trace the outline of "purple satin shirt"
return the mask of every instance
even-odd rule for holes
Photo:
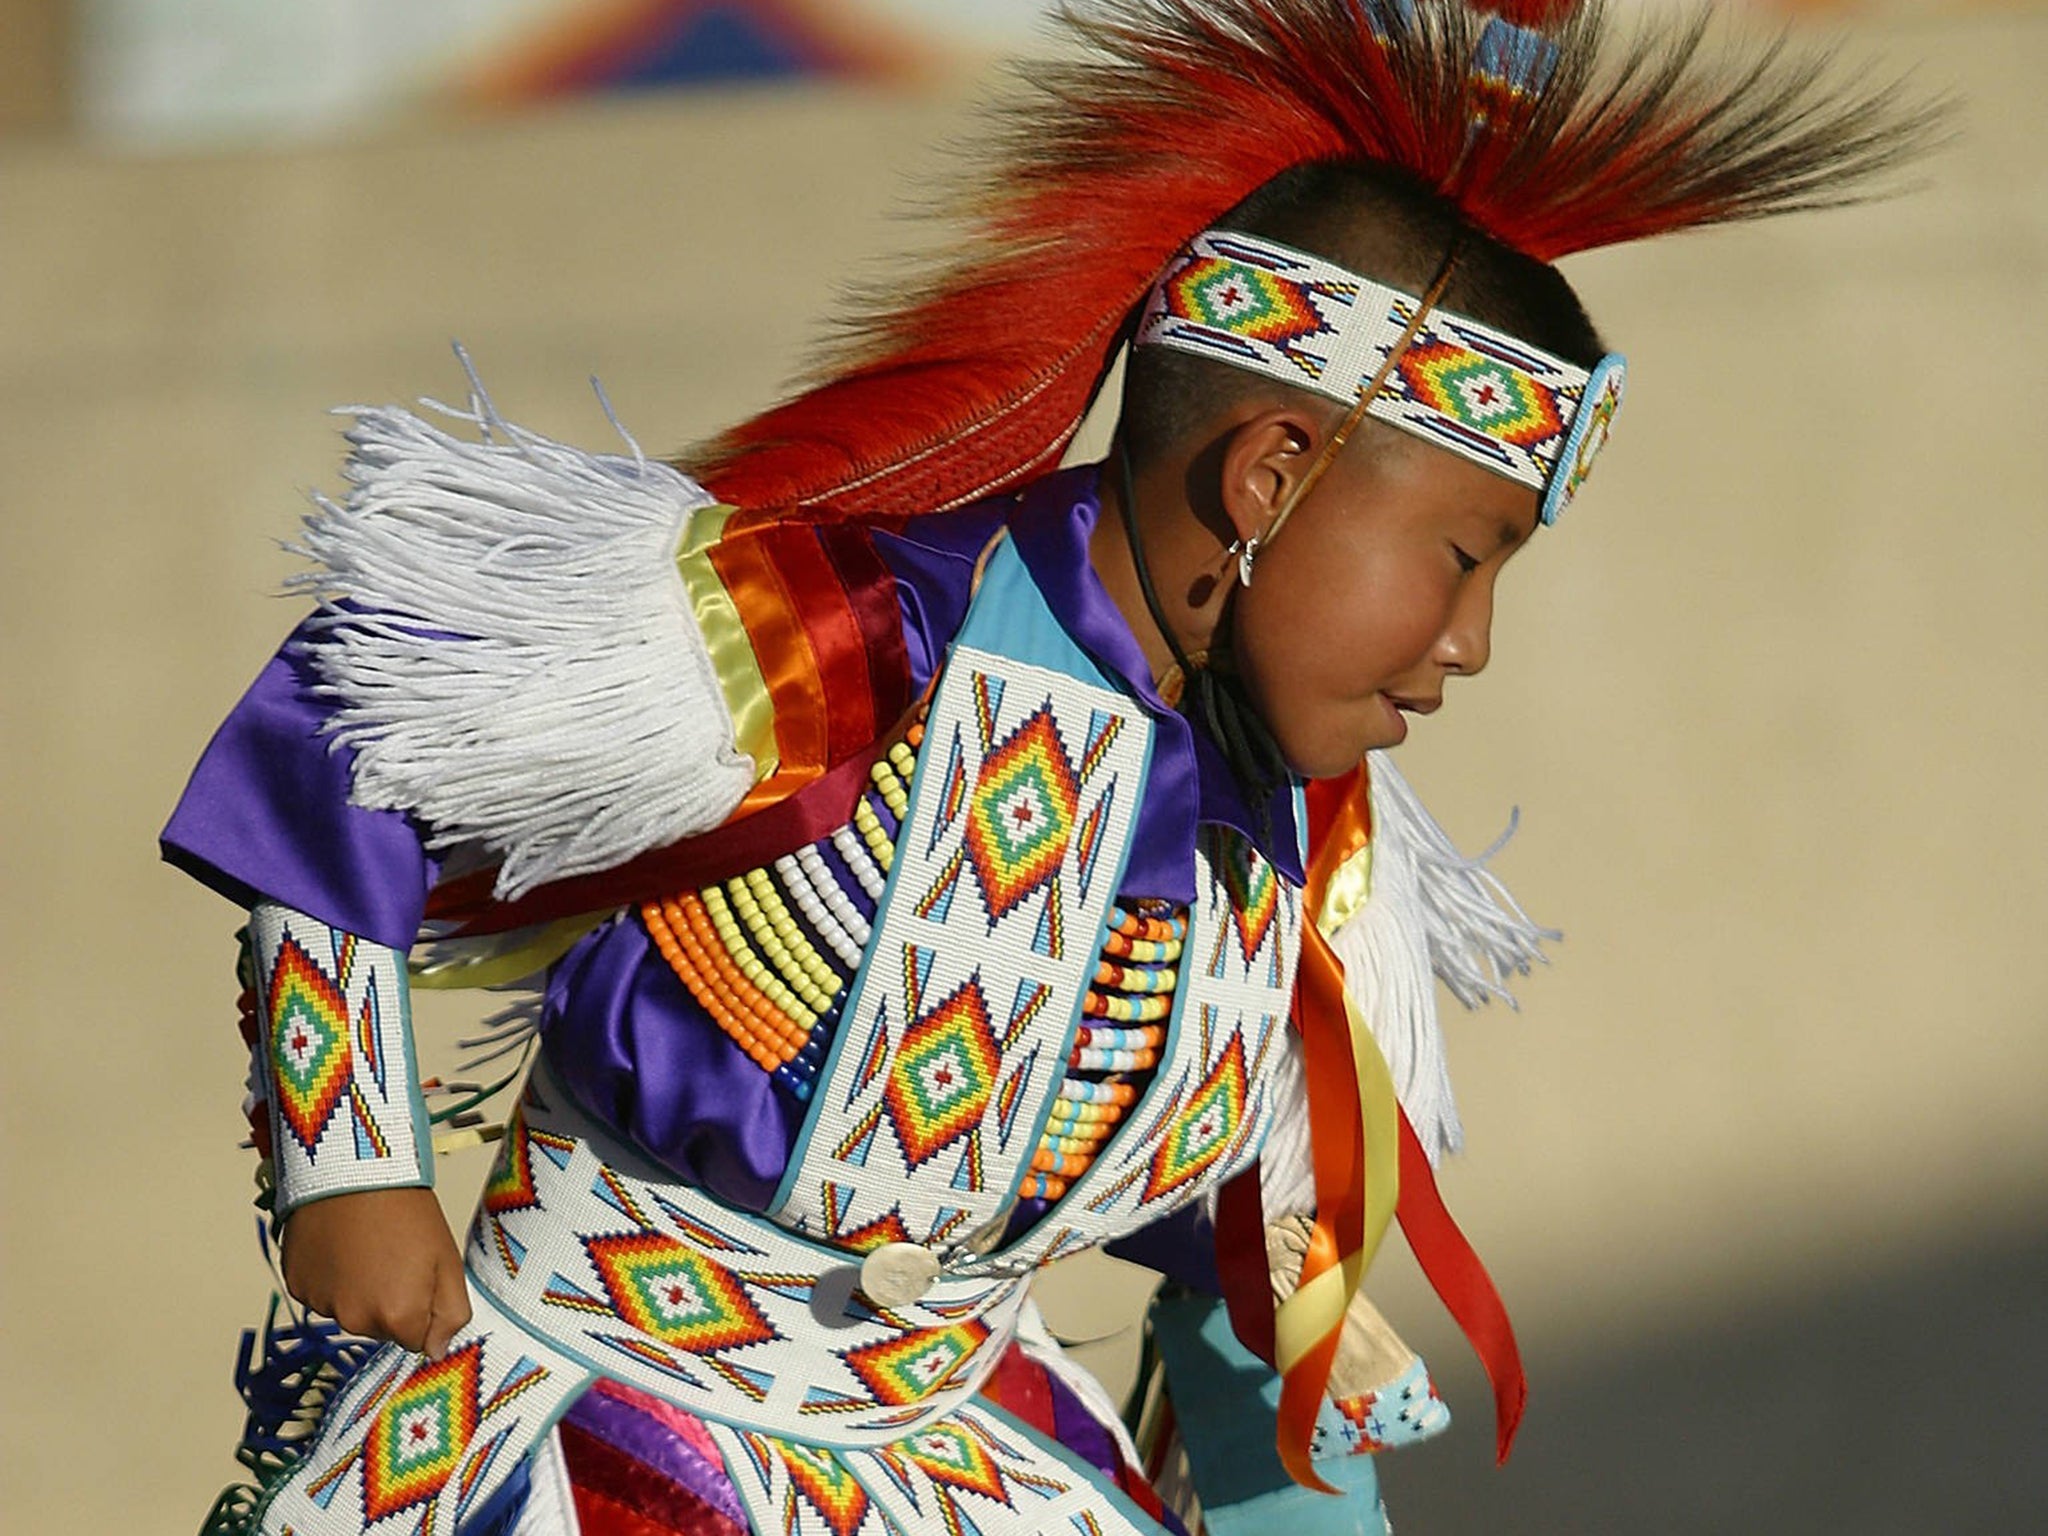
[[[396,813],[365,811],[349,803],[350,754],[322,731],[329,714],[306,654],[310,633],[302,626],[267,666],[209,744],[161,840],[165,857],[241,905],[268,898],[393,948],[410,948],[437,870],[414,823]],[[913,686],[924,688],[965,618],[976,559],[997,528],[1008,521],[1016,549],[1066,631],[1113,681],[1119,681],[1155,721],[1152,765],[1137,815],[1122,896],[1192,902],[1196,830],[1202,822],[1227,824],[1249,838],[1297,884],[1303,876],[1290,790],[1279,791],[1263,817],[1254,815],[1215,746],[1158,697],[1140,646],[1089,562],[1089,538],[1099,512],[1096,465],[1050,475],[1019,495],[909,522],[900,532],[874,534],[875,547],[896,578]],[[674,976],[635,917],[621,914],[579,942],[549,973],[541,1038],[551,1071],[587,1110],[683,1178],[737,1207],[763,1210],[783,1176],[805,1113],[725,1035]],[[1023,1202],[1018,1221],[1032,1220],[1041,1202]]]

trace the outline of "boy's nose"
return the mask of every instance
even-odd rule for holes
[[[1490,631],[1492,611],[1491,584],[1474,581],[1469,585],[1438,644],[1437,657],[1447,672],[1473,677],[1483,670],[1490,659]]]

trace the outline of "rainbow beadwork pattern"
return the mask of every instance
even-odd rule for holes
[[[932,1422],[971,1396],[1006,1345],[1025,1287],[1014,1277],[940,1277],[919,1300],[885,1308],[863,1300],[844,1254],[823,1249],[752,1213],[735,1211],[682,1181],[626,1171],[631,1153],[557,1093],[543,1066],[536,1067],[488,1188],[519,1193],[510,1201],[488,1195],[470,1233],[466,1262],[476,1285],[550,1348],[699,1416],[768,1433],[843,1446],[883,1444]]]
[[[301,1536],[450,1536],[492,1501],[591,1377],[591,1372],[526,1333],[483,1294],[471,1289],[472,1317],[438,1362],[391,1343],[374,1352],[334,1397],[300,1458],[268,1496],[259,1530]]]
[[[950,1246],[996,1218],[1038,1159],[1040,1121],[1063,1076],[1142,786],[1150,728],[1137,704],[1100,683],[973,647],[957,642],[931,702],[912,793],[904,799],[889,860],[889,896],[875,910],[869,956],[849,995],[802,1141],[777,1198],[777,1212],[800,1230],[835,1243],[893,1217],[916,1243]],[[989,563],[975,610],[1029,575],[1001,553]]]
[[[1415,317],[1420,299],[1281,244],[1214,229],[1199,236],[1170,264],[1148,299],[1136,340],[1212,358],[1353,404],[1378,374]],[[1622,399],[1626,362],[1612,354],[1590,372],[1470,319],[1439,309],[1430,313],[1369,407],[1370,414],[1541,492],[1541,520],[1552,524],[1584,483]],[[1492,47],[1501,91],[1512,91],[1541,61],[1522,58],[1504,35]],[[1589,401],[1600,418],[1597,431],[1580,430]]]
[[[717,1425],[710,1427],[755,1530],[786,1536],[898,1536],[910,1532],[945,1532],[952,1536],[1155,1536],[1160,1528],[1091,1468],[984,1401],[979,1401],[890,1445],[868,1450],[833,1448]]]
[[[278,1217],[313,1198],[342,1191],[432,1184],[431,1136],[413,1061],[404,956],[279,905],[265,903],[253,910],[249,927],[260,1028],[258,1057],[267,1102]]]

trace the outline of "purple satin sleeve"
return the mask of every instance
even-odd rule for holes
[[[396,812],[363,810],[349,802],[352,755],[321,732],[329,712],[313,691],[315,679],[301,648],[303,626],[270,661],[210,741],[160,839],[163,858],[245,908],[267,898],[396,950],[412,947],[436,869],[411,821]]]
[[[873,545],[895,578],[913,694],[929,683],[964,619],[973,593],[973,574],[980,554],[1003,522],[1009,503],[995,502],[953,513],[911,519],[900,532],[878,531],[871,535]]]
[[[763,1211],[773,1198],[800,1129],[804,1109],[774,1087],[773,1079],[740,1050],[681,985],[635,916],[620,915],[580,942],[551,973],[543,1012],[543,1048],[551,1074],[579,1105],[681,1177],[735,1207]]]

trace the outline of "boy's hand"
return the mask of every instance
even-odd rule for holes
[[[434,1192],[426,1188],[404,1188],[339,1194],[301,1206],[289,1216],[282,1235],[282,1267],[288,1291],[302,1304],[329,1317],[350,1333],[393,1342],[437,1360],[444,1356],[450,1339],[469,1321],[471,1313],[461,1257]]]

